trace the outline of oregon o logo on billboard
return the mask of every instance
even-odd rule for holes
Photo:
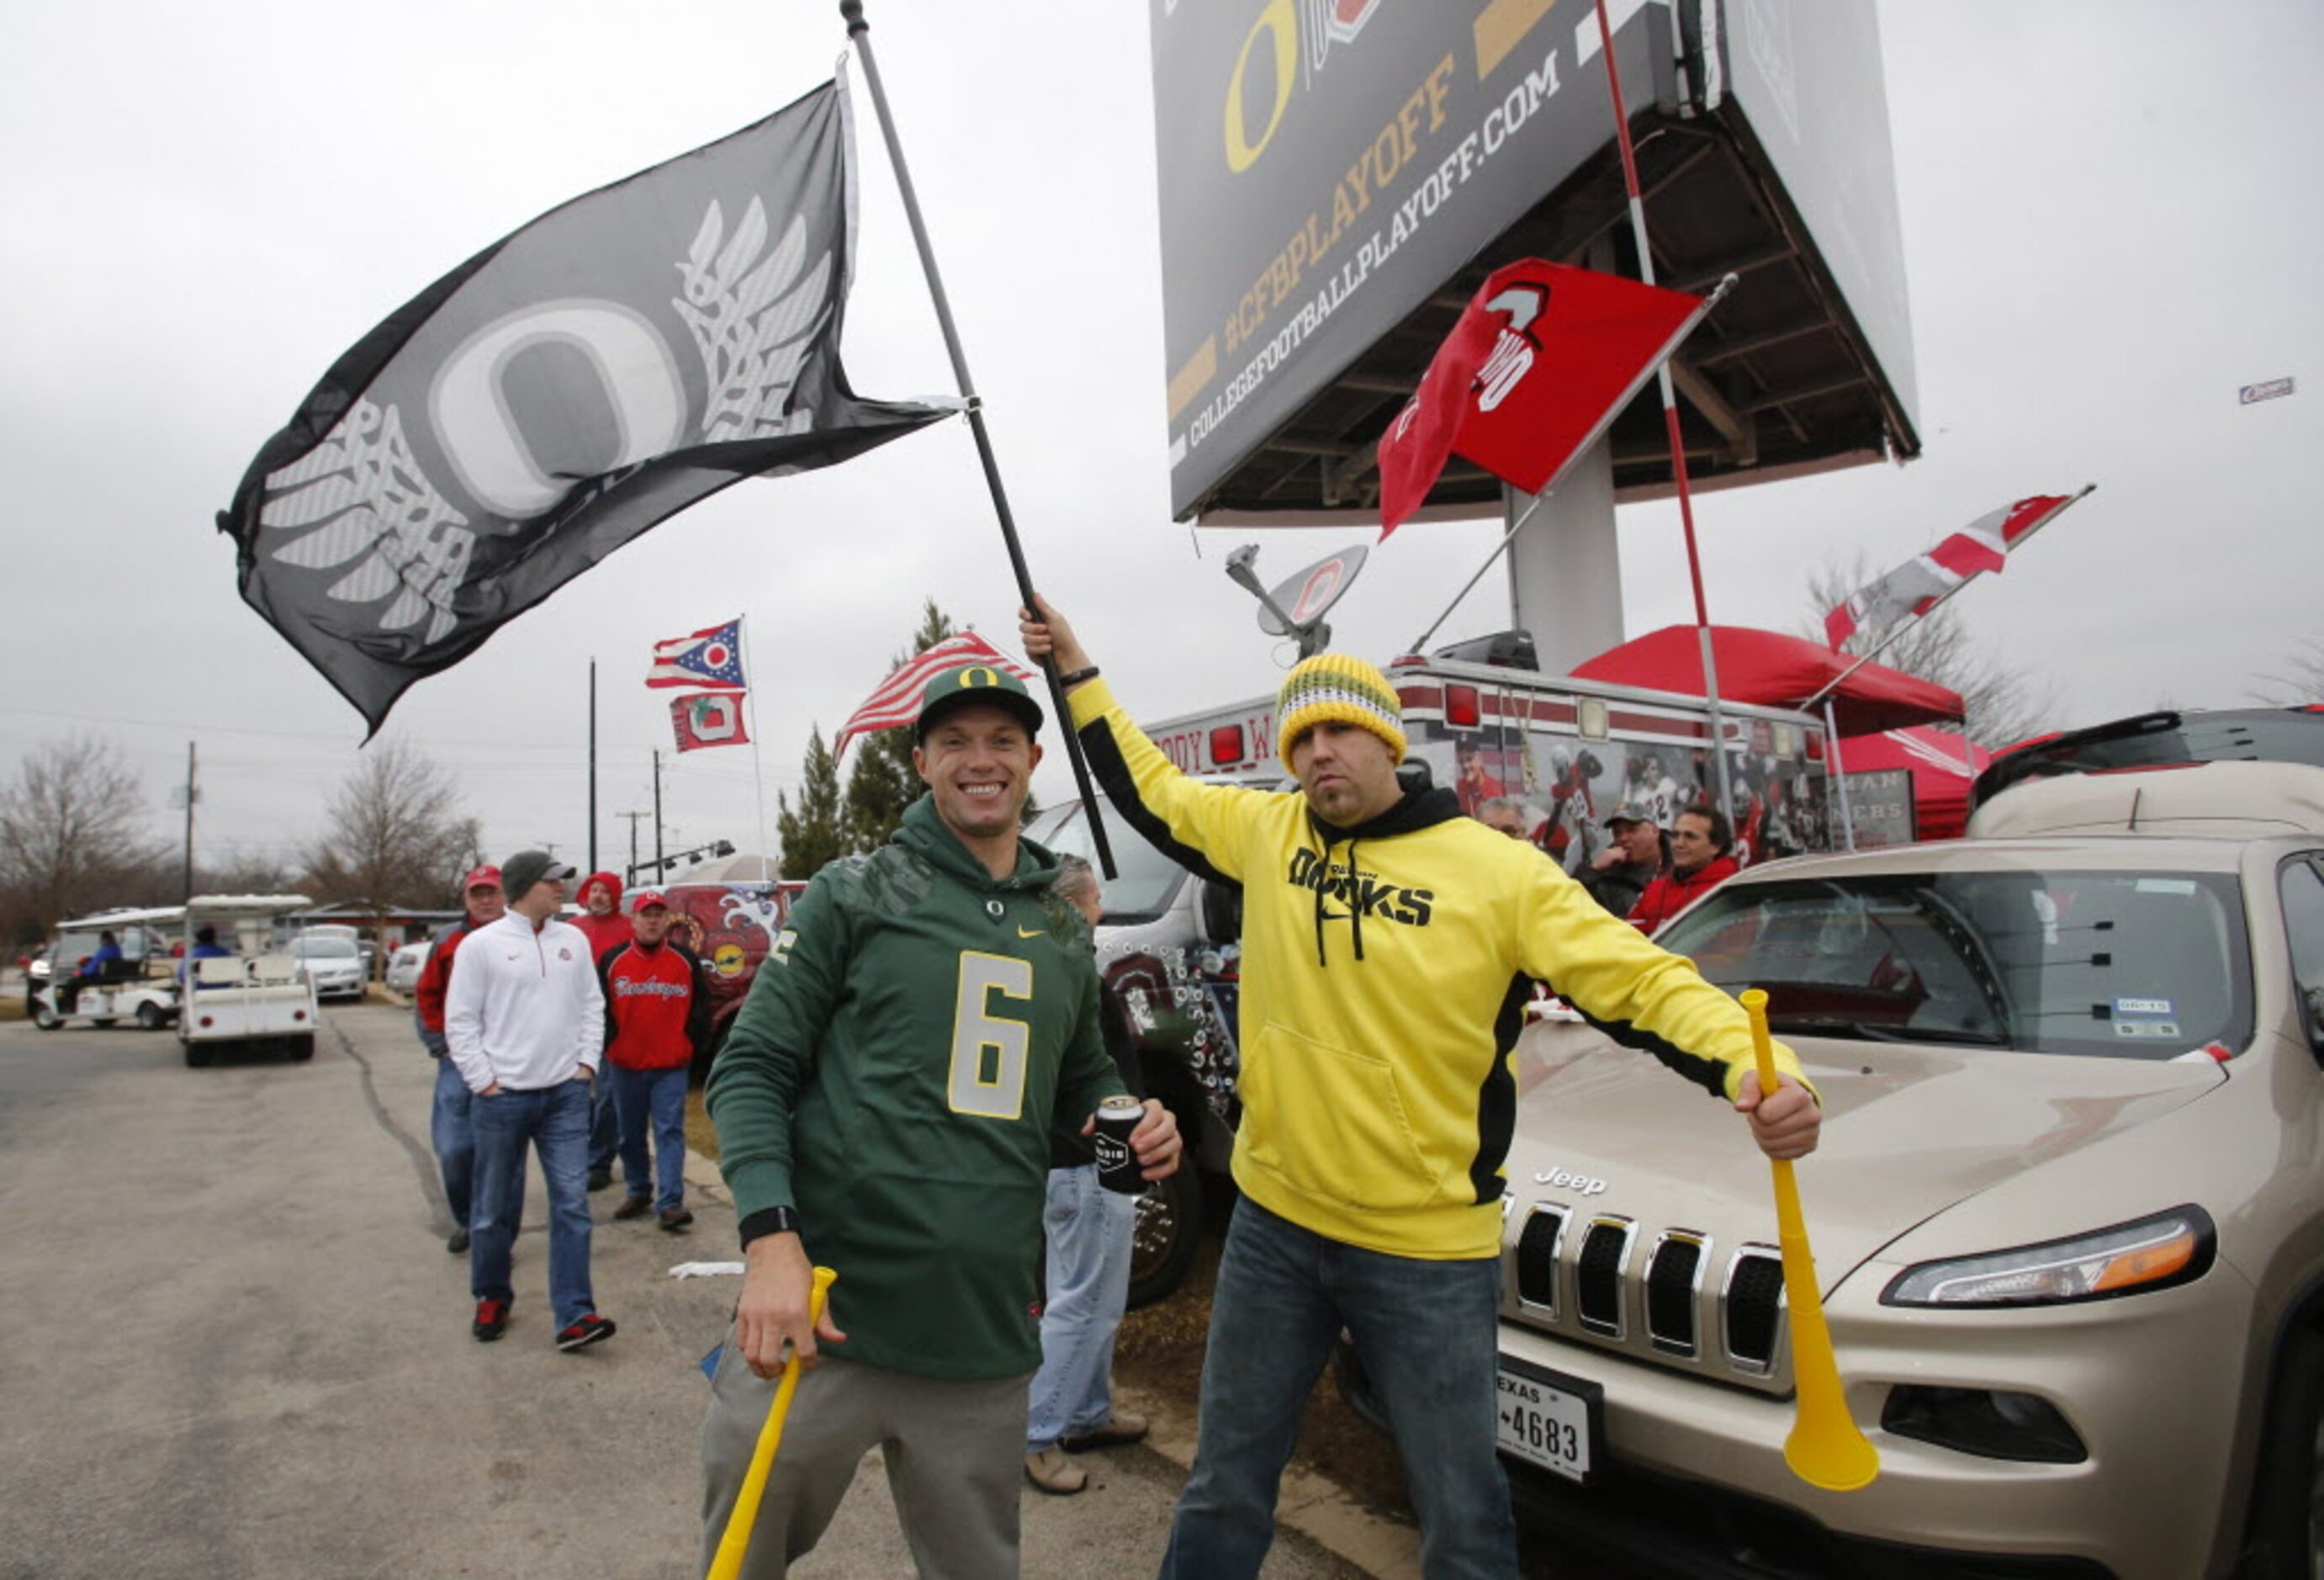
[[[1256,162],[1277,129],[1288,105],[1296,79],[1297,32],[1294,0],[1269,0],[1247,34],[1227,88],[1223,127],[1225,152],[1230,170],[1239,174]],[[1271,37],[1274,58],[1273,97],[1265,126],[1254,143],[1248,135],[1244,113],[1245,80],[1254,45],[1264,34]]]

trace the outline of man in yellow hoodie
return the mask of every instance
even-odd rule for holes
[[[1395,772],[1406,747],[1395,687],[1373,666],[1341,653],[1316,654],[1289,672],[1277,704],[1277,743],[1298,794],[1202,784],[1180,774],[1122,711],[1067,623],[1045,601],[1019,624],[1028,653],[1054,658],[1093,773],[1116,808],[1157,846],[1243,885],[1240,1121],[1231,1167],[1241,1195],[1221,1263],[1201,1391],[1200,1446],[1161,1568],[1166,1580],[1231,1580],[1256,1575],[1271,1537],[1275,1500],[1305,1399],[1344,1326],[1375,1382],[1406,1466],[1429,1580],[1517,1575],[1513,1519],[1494,1441],[1501,1202],[1517,1094],[1511,1055],[1536,977],[1610,1033],[1733,1104],[1766,1155],[1795,1159],[1815,1147],[1821,1113],[1789,1050],[1777,1047],[1778,1090],[1762,1095],[1742,1008],[1595,901],[1542,854],[1462,816],[1452,790],[1407,790]]]

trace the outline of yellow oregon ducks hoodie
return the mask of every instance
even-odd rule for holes
[[[1244,890],[1240,1092],[1243,1112],[1231,1164],[1238,1187],[1264,1208],[1332,1239],[1396,1255],[1442,1260],[1489,1257],[1499,1249],[1504,1164],[1514,1121],[1516,1089],[1511,1058],[1534,978],[1541,980],[1616,1039],[1646,1050],[1712,1093],[1731,1098],[1753,1058],[1748,1019],[1738,1003],[1600,906],[1544,855],[1461,815],[1450,790],[1414,792],[1370,823],[1342,830],[1312,817],[1303,795],[1199,783],[1182,775],[1132,723],[1101,679],[1077,688],[1068,698],[1093,770],[1115,808],[1145,836],[1189,865],[1240,883]],[[1777,1044],[1777,1067],[1798,1078],[1796,1058]]]

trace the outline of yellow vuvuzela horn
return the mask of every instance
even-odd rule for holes
[[[787,1359],[742,1485],[707,1574],[707,1580],[738,1580],[801,1369],[801,1360],[794,1347]],[[828,1292],[838,1275],[830,1267],[815,1266],[809,1307],[809,1327],[820,1322]]]
[[[1770,1159],[1785,1293],[1788,1303],[1796,1400],[1794,1426],[1785,1443],[1784,1459],[1794,1474],[1815,1487],[1850,1492],[1870,1483],[1879,1472],[1878,1455],[1849,1415],[1823,1312],[1791,1160]],[[1750,1021],[1760,1090],[1764,1096],[1778,1089],[1766,1016],[1766,993],[1750,988],[1739,995]]]

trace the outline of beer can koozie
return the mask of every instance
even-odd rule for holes
[[[1136,1098],[1119,1095],[1103,1100],[1097,1112],[1093,1147],[1101,1184],[1107,1189],[1124,1194],[1139,1194],[1146,1187],[1129,1139],[1144,1114],[1144,1105]]]

